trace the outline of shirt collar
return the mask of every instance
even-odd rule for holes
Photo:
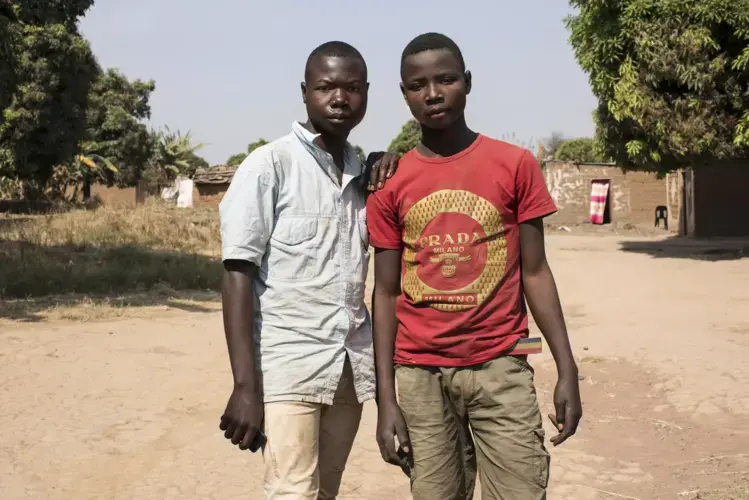
[[[315,141],[322,135],[311,131],[299,122],[295,121],[292,125],[292,131],[296,136],[307,148],[312,150],[319,154],[323,153],[328,154],[317,145]],[[354,175],[358,176],[363,174],[365,169],[363,163],[358,157],[354,149],[349,142],[346,142],[345,149],[345,161],[347,169],[353,167]]]

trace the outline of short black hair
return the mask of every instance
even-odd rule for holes
[[[313,50],[308,57],[305,67],[305,81],[308,80],[310,66],[313,60],[318,57],[336,57],[351,58],[360,60],[364,66],[365,80],[367,76],[367,65],[361,53],[354,47],[346,42],[338,41],[330,41],[322,44]]]
[[[418,36],[408,43],[402,53],[401,62],[401,74],[402,74],[404,63],[407,57],[427,51],[432,50],[449,50],[458,61],[463,72],[467,71],[462,53],[457,44],[450,38],[444,34],[433,32],[429,32]]]

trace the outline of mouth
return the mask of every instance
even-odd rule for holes
[[[352,119],[352,117],[348,115],[331,115],[327,117],[328,121],[332,122],[333,123],[343,123]]]
[[[428,110],[427,109],[426,115],[430,118],[442,118],[446,116],[449,110],[448,108],[436,108]]]

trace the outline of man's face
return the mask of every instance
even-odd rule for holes
[[[366,70],[362,61],[352,57],[336,57],[318,56],[311,61],[307,69],[306,81],[303,87],[303,98],[306,105],[308,116],[317,131],[345,138],[355,126],[363,120],[367,106],[368,83],[366,81]]]
[[[463,116],[467,95],[471,89],[470,73],[464,72],[458,59],[447,49],[425,51],[406,57],[403,64],[401,89],[411,111],[417,121],[429,128],[443,129],[448,127]]]

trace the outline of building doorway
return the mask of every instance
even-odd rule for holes
[[[611,223],[610,188],[610,179],[596,179],[591,182],[590,211],[590,223],[598,225],[607,224]]]

